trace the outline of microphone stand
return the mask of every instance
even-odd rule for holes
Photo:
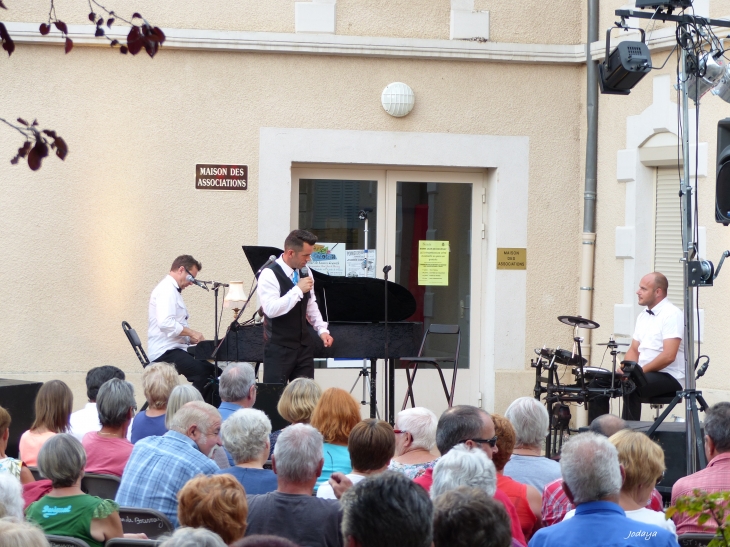
[[[394,392],[395,376],[394,365],[389,358],[389,344],[388,321],[388,272],[392,269],[390,265],[386,265],[383,269],[384,277],[384,298],[385,318],[384,325],[385,337],[384,358],[385,364],[388,370],[388,377],[389,389],[386,395],[387,399],[388,417],[389,423],[394,427]]]

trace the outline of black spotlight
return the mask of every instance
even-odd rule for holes
[[[641,28],[641,41],[621,41],[609,56],[611,28],[606,33],[606,48],[605,61],[599,64],[599,77],[601,93],[606,94],[615,94],[628,95],[630,91],[652,68],[651,56],[645,41],[645,31]]]
[[[730,223],[730,118],[718,121],[717,134],[716,186],[716,221],[726,226]]]

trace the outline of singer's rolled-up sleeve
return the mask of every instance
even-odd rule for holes
[[[323,320],[322,316],[317,304],[314,288],[310,292],[311,296],[307,304],[307,312],[306,310],[307,319],[320,337],[323,333],[329,333],[328,327],[328,323]]]

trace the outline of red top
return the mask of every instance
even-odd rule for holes
[[[730,490],[730,452],[724,452],[714,457],[709,463],[706,468],[685,477],[678,479],[673,486],[671,500],[673,505],[680,496],[692,495],[694,489],[698,489],[707,493]],[[711,517],[706,524],[701,526],[697,524],[698,516],[690,517],[684,514],[675,514],[673,518],[677,529],[677,534],[696,533],[715,533],[717,528],[716,523]]]
[[[523,534],[527,541],[532,537],[537,519],[530,506],[527,497],[527,485],[516,481],[511,478],[500,473],[497,474],[497,485],[499,490],[508,496],[515,508]]]
[[[82,438],[82,443],[87,455],[87,460],[85,472],[90,473],[113,475],[121,477],[134,445],[126,439],[113,437],[107,437],[101,436],[96,430],[88,433]]]
[[[575,507],[568,499],[562,487],[562,477],[547,484],[543,491],[542,500],[542,510],[543,526],[549,526],[561,522],[566,514]],[[656,511],[663,511],[663,503],[661,495],[655,488],[652,492],[650,501],[646,508]]]
[[[498,489],[493,498],[503,504],[507,512],[510,519],[512,538],[525,547],[527,543],[521,528],[519,518],[515,507],[507,495]],[[425,473],[413,481],[423,487],[427,492],[430,491],[433,481],[433,469],[427,469]]]

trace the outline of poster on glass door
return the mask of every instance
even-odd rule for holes
[[[376,278],[376,249],[370,249],[368,250],[346,250],[346,277],[365,277]]]
[[[346,276],[346,259],[345,255],[346,249],[345,243],[335,243],[317,242],[314,246],[314,250],[311,256],[312,260],[309,266],[318,272],[333,276]]]

